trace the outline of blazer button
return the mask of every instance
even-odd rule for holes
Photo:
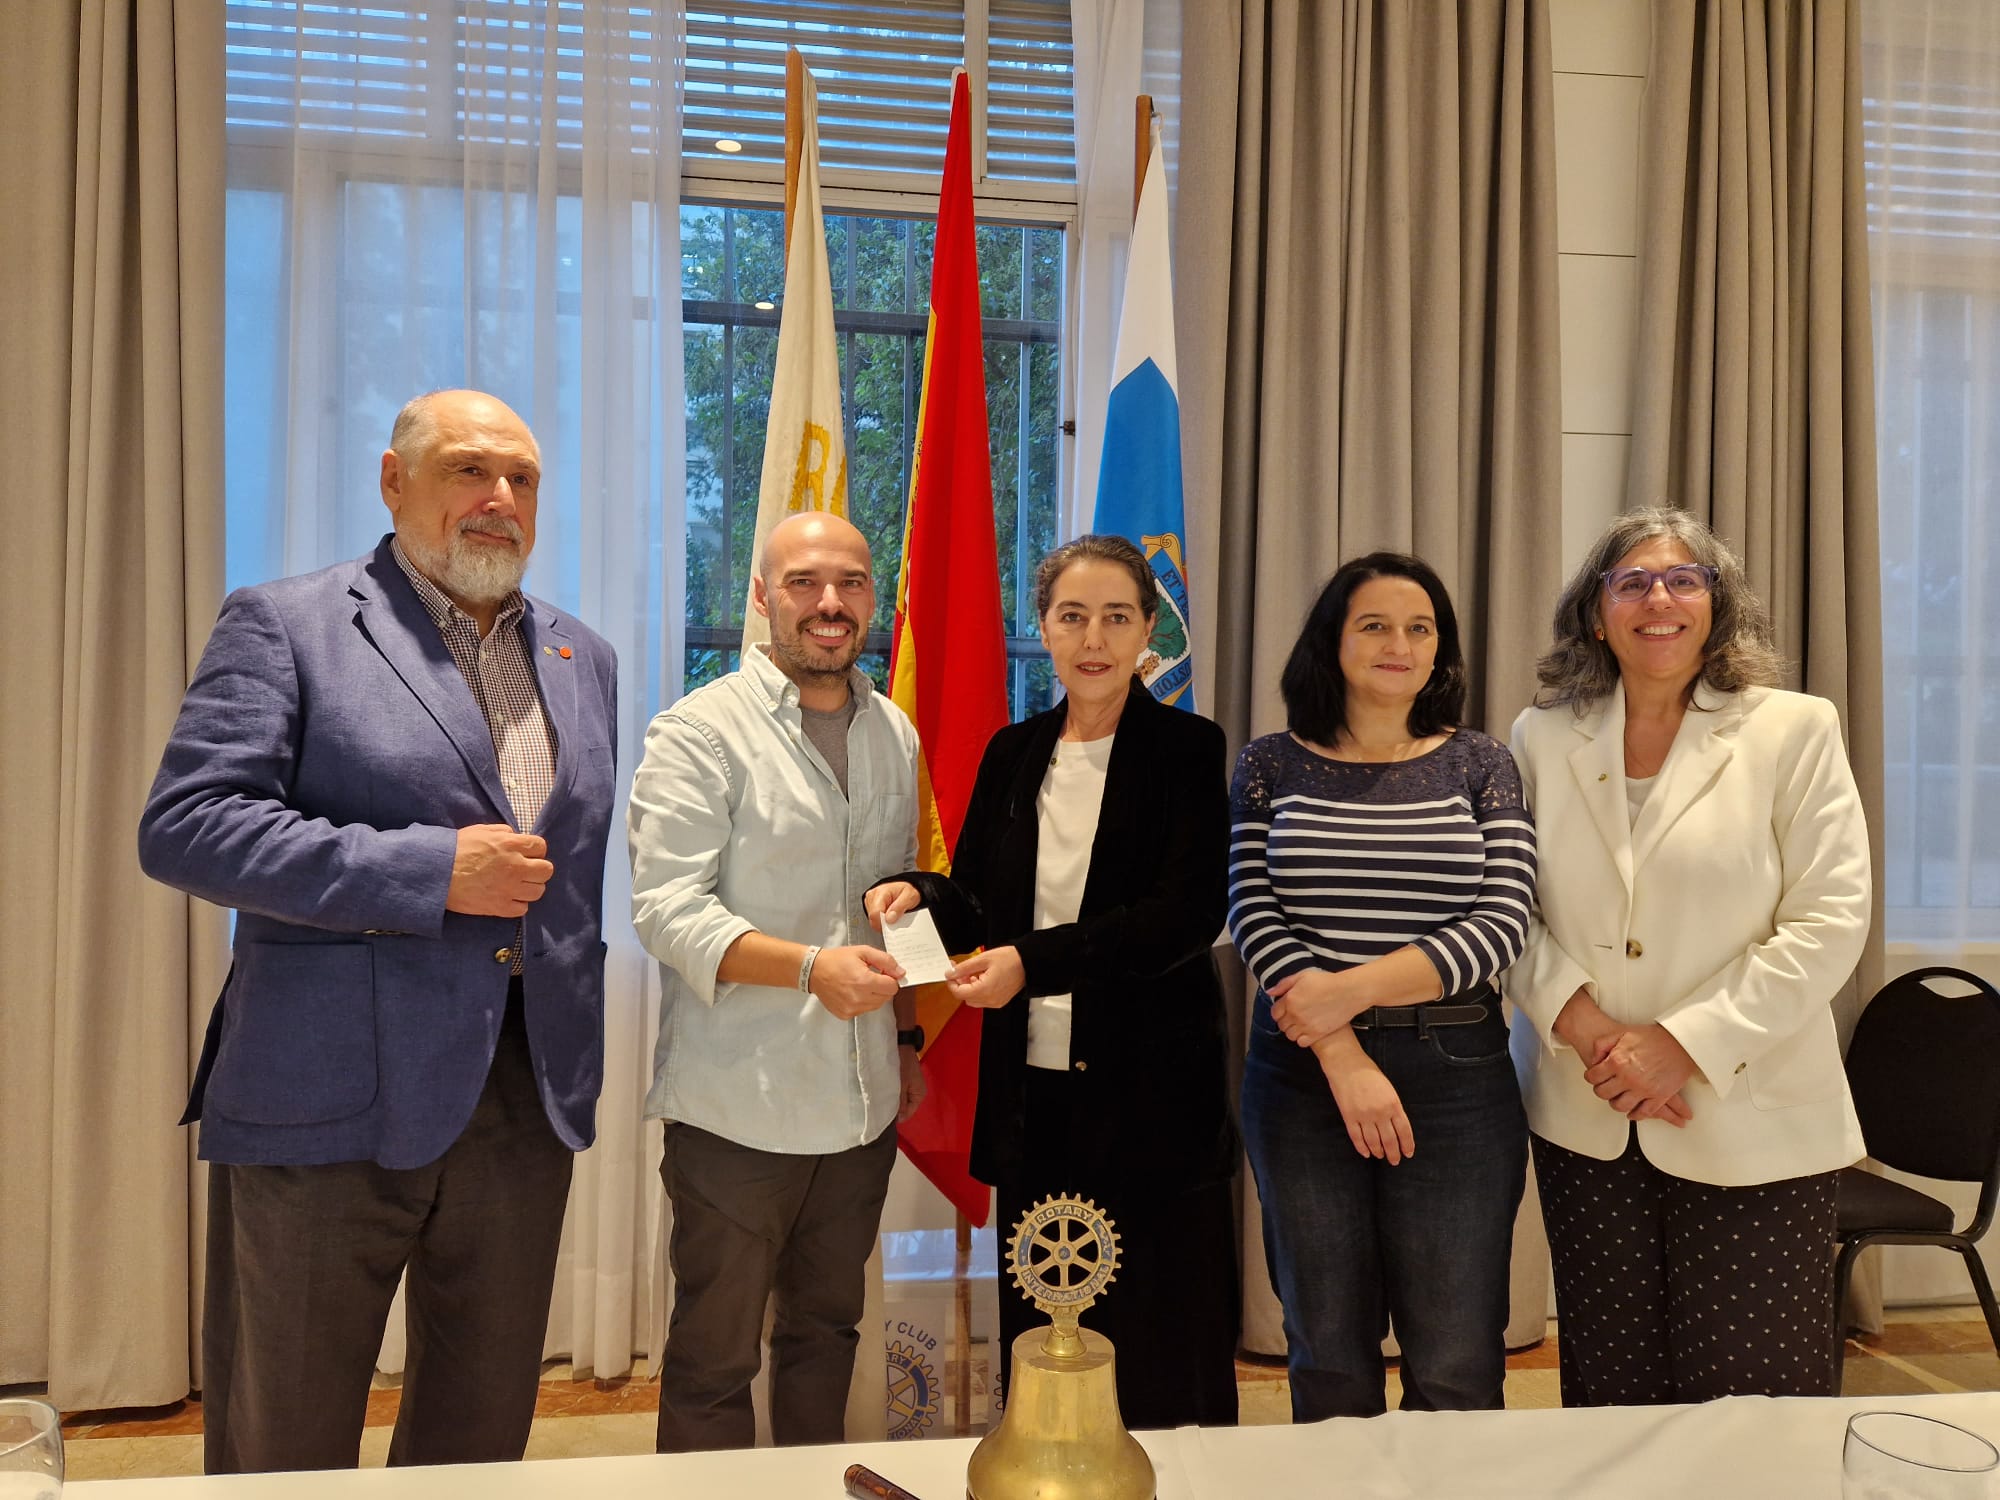
[[[499,963],[509,963],[514,955],[510,947],[503,947],[495,951],[494,956],[495,961]]]
[[[1739,1062],[1734,1071],[1735,1074],[1739,1075],[1746,1071],[1747,1067],[1747,1062]]]
[[[1087,1062],[1082,1060],[1078,1060],[1073,1065],[1075,1071],[1081,1072],[1087,1070]]]
[[[1643,946],[1637,939],[1628,939],[1625,950],[1628,959],[1638,959],[1642,957],[1644,951]]]

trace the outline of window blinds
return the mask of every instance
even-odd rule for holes
[[[1876,0],[1865,9],[1861,113],[1870,228],[1934,242],[1940,250],[1978,251],[2000,239],[2000,58],[1992,53],[1994,27],[1969,6],[1933,5],[1916,0]]]
[[[783,161],[785,57],[797,45],[817,81],[821,167],[937,173],[942,167],[948,125],[951,74],[968,56],[963,0],[735,0],[691,6],[687,16],[688,55],[685,136],[690,153],[706,152],[718,138],[741,143],[740,160]],[[1063,183],[1074,182],[1072,59],[1067,0],[990,0],[985,50],[988,177]]]
[[[580,144],[585,76],[641,149],[649,148],[658,113],[658,53],[672,17],[659,6],[598,3],[587,47],[583,0],[462,0],[432,7],[327,3],[323,0],[229,0],[227,7],[227,117],[233,140],[254,141],[273,131],[327,132],[434,146],[538,140],[543,107],[553,107],[558,147]],[[1074,181],[1072,58],[1067,0],[987,0],[985,47],[968,49],[964,0],[698,0],[686,8],[686,88],[683,132],[688,154],[707,157],[718,137],[741,142],[740,161],[782,161],[785,52],[798,45],[818,83],[821,159],[825,168],[936,174],[943,164],[952,69],[983,52],[987,97],[986,176],[1061,184]]]
[[[254,141],[273,131],[340,133],[368,139],[373,144],[445,145],[538,141],[544,102],[554,108],[557,146],[580,146],[585,74],[611,116],[603,124],[633,131],[635,149],[648,149],[660,110],[659,14],[654,6],[600,6],[605,22],[586,39],[582,0],[470,0],[437,7],[308,3],[304,0],[230,0],[226,10],[227,123],[233,140]]]

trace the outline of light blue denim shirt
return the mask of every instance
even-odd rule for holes
[[[731,943],[748,931],[822,947],[879,942],[863,914],[862,895],[877,879],[915,867],[918,739],[909,719],[859,672],[851,673],[856,708],[848,732],[847,796],[803,731],[798,690],[761,649],[752,649],[739,670],[689,694],[652,720],[628,809],[634,921],[640,941],[661,964],[662,1012],[646,1115],[689,1123],[746,1146],[776,1152],[822,1155],[871,1142],[894,1123],[901,1086],[892,1006],[843,1022],[798,989],[717,983],[717,967]]]

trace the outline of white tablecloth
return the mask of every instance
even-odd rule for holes
[[[1475,1413],[1395,1413],[1369,1420],[1340,1419],[1305,1427],[1193,1429],[1141,1435],[1159,1475],[1159,1500],[1295,1500],[1603,1500],[1837,1500],[1845,1420],[1855,1410],[1907,1410],[1951,1421],[2000,1444],[2000,1394],[1814,1400],[1735,1398],[1701,1406]],[[961,1500],[972,1439],[711,1454],[554,1460],[504,1465],[256,1476],[79,1482],[68,1487],[69,1500],[516,1500],[707,1500],[839,1500],[845,1465],[861,1461],[928,1500]]]

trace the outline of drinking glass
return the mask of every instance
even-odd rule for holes
[[[1855,1413],[1847,1423],[1843,1455],[1843,1500],[1989,1500],[1996,1495],[1995,1482],[2000,1476],[2000,1452],[1986,1439],[1938,1419],[1898,1412],[1878,1411]]]
[[[63,1485],[64,1463],[59,1413],[44,1401],[26,1398],[0,1399],[0,1500],[59,1500]]]

